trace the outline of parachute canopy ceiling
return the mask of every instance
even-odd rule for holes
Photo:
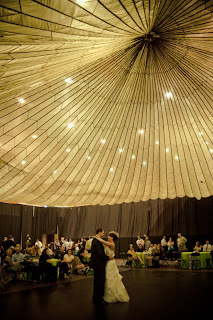
[[[0,83],[0,201],[35,205],[62,206],[103,205],[160,198],[191,197],[207,197],[213,194],[212,164],[213,148],[212,140],[213,36],[213,1],[171,0],[100,0],[42,0],[38,1],[26,0],[0,0],[0,56],[1,60]]]

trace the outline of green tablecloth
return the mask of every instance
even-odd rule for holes
[[[211,255],[210,252],[200,252],[200,256],[196,256],[195,259],[200,261],[200,268],[207,268],[207,259],[211,259]],[[192,252],[182,252],[181,257],[181,267],[184,268],[190,268],[190,261]],[[212,266],[212,262],[210,265]]]
[[[147,267],[145,265],[145,257],[146,254],[142,252],[137,252],[137,253],[140,257],[141,259],[144,263],[144,264],[141,264],[141,262],[136,260],[134,260],[133,259],[132,266],[133,268],[136,267],[136,261],[137,261],[138,265],[138,267],[143,268]]]

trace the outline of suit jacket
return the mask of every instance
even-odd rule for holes
[[[92,242],[91,254],[90,265],[91,268],[97,268],[105,265],[106,263],[109,259],[109,257],[105,254],[103,245],[100,241],[95,238],[94,238]]]

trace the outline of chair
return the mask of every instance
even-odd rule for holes
[[[211,253],[211,257],[206,259],[206,268],[208,269],[212,269],[213,267],[213,251],[211,251],[210,255]]]
[[[198,252],[195,252],[191,253],[191,267],[193,270],[198,269],[202,268],[201,267],[201,263],[199,258],[198,260],[197,257],[200,257],[200,253]]]
[[[128,263],[127,258],[127,254],[124,252],[120,252],[119,254],[119,258],[122,259],[121,265],[119,266],[126,267],[127,265],[127,261]]]
[[[160,255],[159,260],[161,265],[164,266],[169,266],[169,264],[165,258],[166,257],[161,257]]]

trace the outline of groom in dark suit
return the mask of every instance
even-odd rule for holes
[[[103,298],[104,294],[105,278],[105,270],[106,262],[110,259],[111,261],[114,257],[109,257],[105,254],[103,244],[95,238],[94,238],[92,242],[91,254],[90,265],[91,267],[94,271],[94,286],[93,299],[93,303],[98,303],[105,304],[105,302]],[[96,235],[97,235],[102,238],[104,237],[104,231],[101,227],[96,231]]]

